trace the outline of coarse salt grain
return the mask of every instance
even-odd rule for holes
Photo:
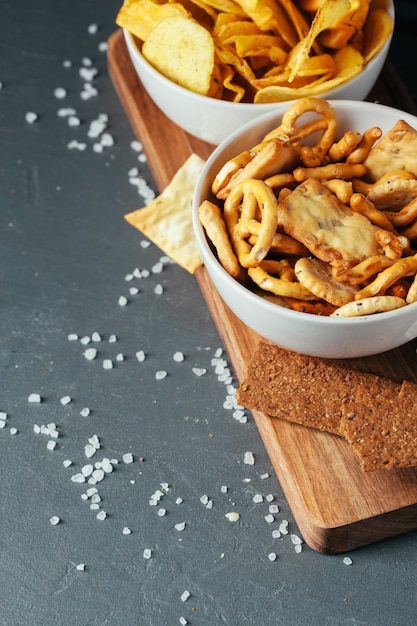
[[[77,483],[84,483],[86,480],[85,476],[81,473],[74,474],[76,475],[71,476],[71,481]]]
[[[116,356],[116,360],[119,362],[123,362],[124,360],[124,355],[122,353],[118,353]]]
[[[278,505],[274,504],[269,506],[269,512],[272,514],[277,514],[279,513],[279,509]]]
[[[226,485],[222,485],[220,489],[221,493],[227,493],[228,491],[228,487]]]
[[[179,621],[181,625],[182,626],[187,626],[188,622],[182,615],[179,620]]]
[[[287,535],[288,533],[288,522],[287,520],[283,520],[280,524],[279,528],[279,532],[284,535]]]
[[[155,379],[159,381],[160,380],[162,380],[167,377],[167,372],[163,370],[160,370],[155,373]]]
[[[101,342],[102,340],[102,339],[101,335],[97,332],[93,332],[92,337],[92,341],[97,342]]]
[[[273,523],[275,519],[273,515],[271,514],[269,514],[265,516],[265,521],[270,524],[271,523]]]
[[[32,124],[37,121],[38,117],[38,115],[34,112],[27,112],[25,115],[25,119],[28,124]]]
[[[56,445],[56,441],[51,440],[47,442],[47,449],[51,451],[53,451],[55,449]]]
[[[248,465],[254,465],[255,461],[253,453],[249,451],[246,451],[244,455],[244,463]]]
[[[149,560],[152,556],[152,550],[148,548],[145,548],[143,552],[143,558],[147,560]]]
[[[154,293],[157,295],[162,295],[163,291],[163,288],[161,284],[157,284],[154,289]]]
[[[173,360],[176,362],[183,362],[184,360],[184,355],[182,352],[178,351],[173,354]]]
[[[186,590],[181,594],[180,598],[183,602],[187,601],[191,594],[190,593],[188,590]]]
[[[199,368],[196,367],[192,368],[192,372],[197,376],[200,377],[206,374],[207,372],[207,370],[203,368]]]
[[[66,405],[70,403],[71,403],[71,397],[67,395],[61,398],[60,401],[62,405]]]
[[[181,522],[176,524],[175,523],[174,527],[177,531],[181,531],[180,532],[184,530],[186,526],[185,522]]]
[[[35,393],[31,393],[28,398],[28,402],[31,403],[40,403],[41,401],[41,397],[39,394]]]
[[[254,495],[253,500],[254,503],[259,503],[263,502],[263,495],[258,493]]]
[[[86,417],[90,415],[90,409],[88,407],[84,407],[80,412],[80,414],[82,417]]]
[[[132,533],[130,532],[132,532],[130,528],[126,527],[124,527],[122,531],[123,536],[124,535],[128,535]]]
[[[60,520],[61,519],[57,516],[52,516],[50,519],[50,521],[51,525],[55,525],[59,524]]]
[[[10,434],[12,435],[16,435],[18,431],[17,430],[15,427],[11,427],[9,430]]]
[[[277,557],[276,553],[272,552],[268,554],[268,559],[272,562],[274,562],[277,558]]]
[[[67,459],[63,461],[63,464],[65,468],[70,467],[72,465],[72,461],[68,459]]]
[[[123,453],[122,459],[125,464],[129,464],[133,462],[134,458],[132,453],[125,453],[124,455]]]
[[[226,513],[225,516],[230,522],[237,522],[240,518],[240,517],[239,513],[235,512],[228,512],[230,513]]]
[[[67,148],[71,150],[73,149],[77,150],[82,151],[86,150],[87,146],[87,144],[83,142],[80,142],[76,140],[72,140],[67,144]]]
[[[136,287],[130,287],[129,290],[129,294],[133,296],[138,294],[139,293],[139,289]]]
[[[166,515],[166,509],[164,508],[159,508],[157,513],[159,517],[162,517]]]
[[[88,345],[90,343],[91,339],[92,338],[86,335],[80,339],[80,343],[83,345]]]
[[[111,359],[104,359],[103,362],[103,369],[108,370],[112,369],[113,367],[113,363]]]
[[[76,570],[79,571],[85,571],[85,564],[83,563],[81,563],[76,565]]]
[[[136,357],[139,362],[143,362],[145,360],[146,356],[144,351],[142,350],[140,350],[136,352]]]
[[[55,98],[59,99],[63,99],[64,98],[67,96],[67,90],[61,87],[57,87],[59,88],[54,89],[54,94]]]
[[[126,297],[124,296],[120,296],[118,300],[118,304],[123,307],[127,305],[128,301]]]
[[[74,333],[70,333],[68,336],[68,340],[70,341],[74,341],[78,340],[78,335]]]
[[[104,521],[106,519],[107,515],[105,511],[99,511],[99,512],[96,516],[97,519],[101,521]]]
[[[347,556],[343,558],[343,563],[346,565],[351,565],[353,562],[351,558]]]

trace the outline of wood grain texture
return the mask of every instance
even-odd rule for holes
[[[304,539],[312,549],[326,553],[339,553],[406,532],[417,529],[417,468],[376,472],[365,474],[360,468],[358,460],[347,443],[341,438],[281,420],[272,418],[254,410],[253,415],[266,449]],[[131,64],[121,31],[117,31],[108,39],[108,67],[113,83],[136,135],[143,145],[151,171],[160,190],[167,185],[177,170],[193,151],[206,159],[214,148],[188,135],[171,122],[152,102],[143,88]],[[223,302],[212,285],[205,268],[201,268],[196,274],[196,279],[227,350],[238,379],[242,381],[247,363],[261,338],[239,321]],[[400,381],[404,378],[417,382],[414,366],[417,362],[416,343],[412,343],[382,355],[353,360],[355,367]],[[415,107],[391,66],[387,64],[369,99],[415,113]]]

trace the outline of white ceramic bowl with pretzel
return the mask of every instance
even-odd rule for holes
[[[123,29],[126,46],[134,68],[145,89],[153,101],[167,117],[186,132],[210,144],[217,145],[233,132],[258,117],[276,109],[276,103],[266,103],[234,102],[205,96],[191,91],[172,81],[159,72],[146,60],[141,52],[141,42],[127,30]],[[357,75],[324,92],[319,92],[320,97],[330,99],[364,100],[375,84],[387,58],[392,37],[392,32],[379,51],[363,68]],[[395,13],[393,0],[385,0],[387,11],[394,25]]]
[[[237,155],[241,155],[262,143],[266,136],[281,126],[284,106],[280,105],[277,110],[253,121],[221,143],[206,162],[196,186],[193,201],[193,220],[195,233],[206,269],[216,289],[226,304],[239,319],[261,336],[287,349],[306,354],[326,358],[352,358],[381,353],[400,346],[417,337],[417,301],[392,310],[363,315],[357,313],[348,317],[338,317],[303,312],[282,306],[257,293],[253,283],[242,281],[236,269],[236,278],[232,276],[233,268],[227,271],[220,262],[201,222],[199,211],[205,201],[223,207],[222,202],[213,194],[213,183],[222,171],[221,178]],[[337,117],[337,140],[352,129],[362,134],[370,128],[378,126],[384,134],[391,130],[400,118],[417,130],[417,117],[383,105],[366,102],[333,100],[329,102]],[[243,253],[257,253],[254,246],[251,250],[243,243]],[[229,213],[233,220],[234,203]],[[249,267],[253,259],[248,256],[247,261]],[[250,208],[248,220],[254,214]],[[385,250],[388,256],[392,251]],[[401,242],[401,236],[395,240]]]

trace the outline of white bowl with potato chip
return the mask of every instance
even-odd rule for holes
[[[213,180],[224,164],[238,154],[256,145],[266,134],[280,125],[282,113],[276,112],[262,116],[233,134],[216,148],[205,164],[196,185],[193,201],[193,220],[195,234],[206,269],[216,289],[226,304],[237,317],[261,336],[287,349],[306,354],[326,358],[352,358],[381,353],[400,346],[417,337],[417,302],[391,311],[353,317],[331,317],[296,311],[274,303],[258,295],[235,279],[222,267],[207,238],[197,212],[204,199],[219,204],[211,190]],[[383,105],[366,102],[331,100],[337,116],[339,137],[347,130],[363,131],[376,125],[385,133],[401,118],[417,130],[417,117]]]
[[[211,97],[194,92],[167,78],[154,67],[142,54],[142,42],[133,34],[131,29],[123,28],[126,45],[133,65],[146,91],[154,102],[168,118],[188,133],[210,144],[217,145],[233,132],[252,120],[277,108],[277,102],[283,103],[307,95],[330,99],[364,100],[376,82],[386,60],[392,36],[392,30],[374,57],[368,61],[358,74],[349,79],[349,70],[346,79],[324,81],[316,86],[313,93],[308,93],[303,89],[283,90],[279,89],[279,94],[275,93],[273,87],[266,89],[261,102],[237,102]],[[394,26],[394,5],[392,0],[381,0],[381,6],[385,6]],[[269,102],[269,97],[275,101]]]

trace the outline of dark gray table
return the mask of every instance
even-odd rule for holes
[[[0,466],[1,470],[0,557],[0,625],[5,626],[191,625],[412,626],[417,622],[416,572],[416,532],[401,536],[344,555],[324,556],[303,545],[297,553],[290,534],[300,536],[250,415],[242,424],[225,405],[230,390],[215,370],[222,344],[193,277],[174,264],[167,264],[156,247],[142,247],[143,237],[125,222],[122,215],[143,205],[145,195],[156,190],[142,153],[132,149],[134,137],[108,76],[103,43],[114,30],[119,0],[40,0],[21,4],[3,0],[0,9],[0,306]],[[417,48],[406,12],[390,55],[406,79],[416,78],[408,70],[407,30],[415,53]],[[289,534],[272,535],[287,520]],[[237,524],[226,519],[230,511],[241,514]],[[138,168],[139,186],[131,181],[132,169]],[[245,464],[245,452],[253,452],[255,463]],[[32,393],[40,395],[41,403],[28,402]],[[98,351],[93,360],[87,358],[92,347]],[[411,3],[402,3],[401,10],[413,10]],[[410,81],[409,88],[415,97],[416,84]],[[180,351],[184,361],[173,358]]]

